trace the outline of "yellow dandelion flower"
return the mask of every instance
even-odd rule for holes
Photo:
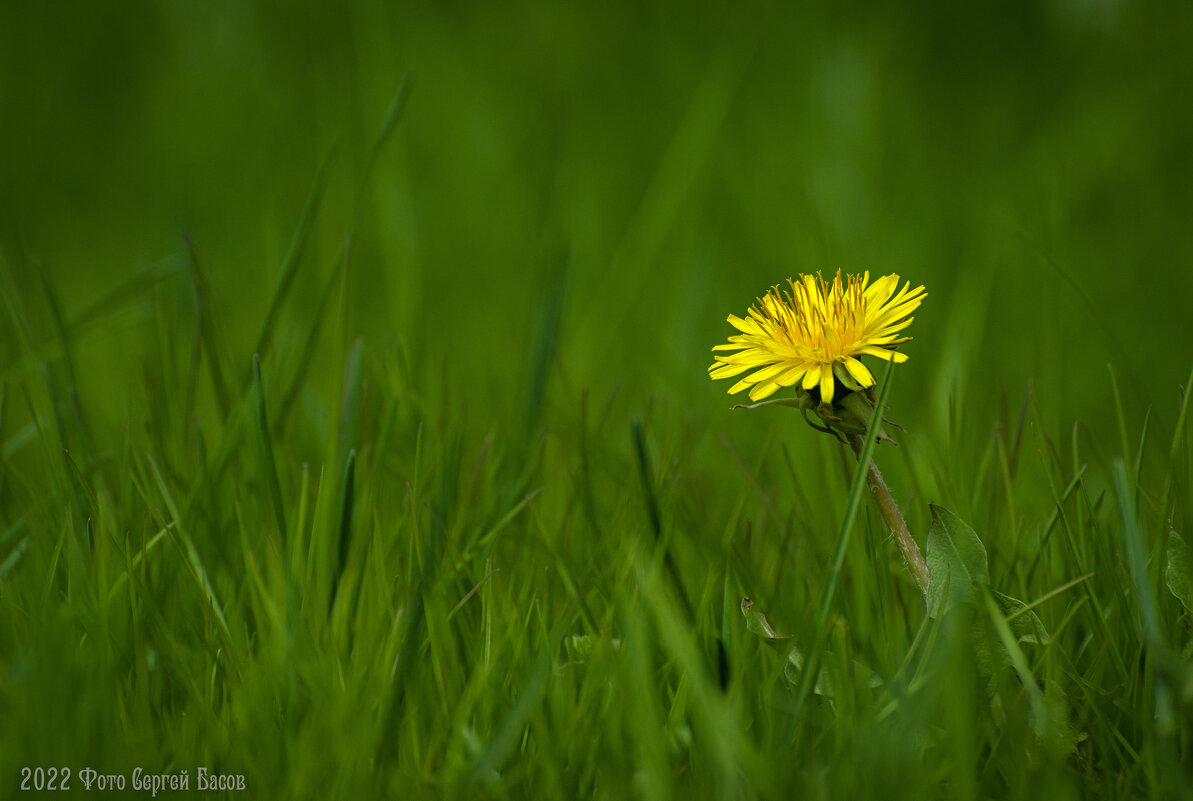
[[[730,395],[748,389],[751,400],[758,401],[771,395],[780,388],[798,384],[806,391],[818,390],[820,403],[831,404],[835,393],[835,380],[854,392],[874,385],[876,379],[858,357],[868,355],[901,363],[908,357],[894,349],[911,338],[897,335],[915,319],[909,316],[926,296],[923,285],[912,289],[909,281],[896,293],[899,281],[897,273],[883,276],[870,285],[868,271],[862,276],[842,276],[839,270],[830,284],[819,275],[801,275],[798,280],[788,279],[789,288],[781,291],[776,285],[750,309],[745,319],[730,314],[727,321],[742,333],[729,337],[728,343],[714,346],[717,353],[708,373],[715,380],[754,370],[729,389]]]

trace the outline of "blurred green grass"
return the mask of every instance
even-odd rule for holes
[[[982,9],[868,9],[864,15],[823,7],[768,6],[724,17],[623,4],[596,9],[528,3],[499,8],[359,3],[338,7],[230,3],[197,10],[152,2],[118,12],[78,3],[73,11],[14,4],[5,9],[0,73],[2,217],[5,257],[23,293],[36,292],[35,270],[52,276],[68,318],[107,286],[181,250],[184,231],[195,240],[224,313],[230,343],[249,339],[322,158],[338,143],[328,196],[288,318],[297,322],[312,314],[320,282],[339,250],[373,137],[406,70],[417,76],[410,114],[381,160],[354,244],[350,336],[415,342],[413,356],[447,354],[450,378],[517,407],[520,374],[488,367],[519,364],[558,254],[572,253],[559,357],[573,383],[675,392],[710,414],[719,402],[693,367],[724,331],[723,318],[790,274],[809,270],[898,272],[930,288],[907,373],[930,402],[904,403],[903,414],[940,420],[949,391],[980,374],[982,386],[1020,397],[1029,379],[1068,418],[1107,425],[1105,363],[1115,362],[1133,406],[1170,399],[1187,369],[1183,299],[1190,295],[1189,162],[1193,111],[1175,99],[1192,76],[1182,50],[1192,23],[1186,5],[1052,4]],[[124,357],[127,340],[84,342],[99,365]],[[113,402],[103,386],[93,386],[88,398]]]
[[[2,783],[25,761],[100,759],[161,770],[211,757],[249,770],[280,795],[390,791],[408,781],[430,796],[467,792],[628,795],[776,793],[788,785],[835,797],[900,784],[910,796],[946,781],[961,794],[1030,796],[1042,774],[1063,792],[1100,785],[1113,798],[1164,786],[1148,723],[1151,701],[1119,575],[1111,459],[1133,461],[1148,413],[1139,487],[1158,588],[1163,524],[1186,530],[1188,438],[1177,438],[1178,387],[1189,376],[1193,108],[1180,100],[1193,75],[1189,5],[1052,2],[992,7],[765,5],[731,12],[670,4],[344,4],[5,4],[0,11],[0,268],[3,294],[0,559],[27,548],[0,583],[9,627],[0,643],[0,696],[13,710]],[[939,683],[943,721],[904,707],[876,716],[863,689],[796,721],[777,659],[744,636],[735,603],[746,593],[804,639],[852,470],[837,446],[781,412],[741,413],[703,371],[732,314],[790,274],[837,270],[898,273],[929,288],[892,389],[892,416],[909,430],[899,451],[879,450],[880,463],[921,540],[930,500],[948,504],[983,533],[997,587],[1029,600],[1096,568],[1091,600],[1043,613],[1050,628],[1074,614],[1068,638],[1033,665],[1067,692],[1096,754],[1044,760],[1045,774],[1011,746],[1031,728],[1012,679],[1002,676],[1009,721],[994,726],[969,682]],[[916,600],[871,514],[851,550],[829,648],[844,660],[854,649],[896,688],[919,624]],[[628,427],[643,418],[663,520],[697,613],[693,631],[663,578],[635,564],[651,553]],[[253,385],[253,352],[305,205],[324,163],[327,180]],[[723,700],[692,652],[725,638],[739,685]],[[169,492],[212,584],[208,592],[180,534],[167,533],[119,588],[116,576],[171,519]],[[560,636],[605,632],[586,667],[553,664]],[[916,676],[972,673],[971,657],[949,645],[915,667]],[[1071,538],[1041,533],[1063,490],[1089,461],[1081,491],[1063,503]],[[405,75],[412,79],[400,122],[372,160],[378,135]],[[347,453],[358,449],[355,512],[346,529],[341,512]],[[909,776],[922,747],[952,755]],[[395,685],[386,670],[394,660],[423,664]],[[221,597],[230,627],[215,621],[210,597]],[[844,766],[861,754],[874,766],[854,776]],[[334,565],[349,564],[339,607]],[[1021,449],[1013,445],[1030,385]],[[1122,392],[1121,429],[1108,364]],[[261,439],[259,398],[272,436]],[[353,732],[327,748],[328,731]]]

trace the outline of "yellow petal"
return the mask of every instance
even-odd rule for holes
[[[759,335],[765,335],[760,326],[754,321],[740,318],[735,315],[729,315],[727,321],[736,328],[746,334]]]
[[[870,371],[858,360],[852,357],[846,357],[843,363],[850,376],[864,388],[874,385],[875,381]]]
[[[746,381],[742,380],[733,385],[728,391],[728,394],[736,394],[752,386],[754,386]]]
[[[862,354],[875,356],[887,360],[894,360],[896,364],[905,362],[908,358],[906,354],[878,347],[865,347],[859,352]]]
[[[752,347],[737,353],[726,355],[718,355],[713,357],[719,362],[737,364],[762,365],[774,361],[774,355],[769,351],[762,348]]]
[[[868,304],[866,311],[866,323],[867,327],[879,326],[906,315],[916,308],[922,301],[923,295],[916,296],[914,292],[909,292],[905,286],[898,294],[880,305]]]
[[[806,371],[806,365],[798,365],[789,368],[781,374],[775,377],[775,382],[781,386],[785,387],[793,385],[801,379]]]
[[[876,310],[886,303],[897,286],[899,278],[898,274],[889,274],[878,279],[866,289],[863,296],[867,306]]]
[[[711,379],[720,379],[734,376],[751,369],[751,365],[724,364],[718,363],[709,368],[709,374]]]
[[[912,300],[900,302],[896,305],[889,306],[875,314],[867,313],[867,328],[873,330],[881,328],[895,322],[913,312],[921,303],[924,295]]]
[[[779,385],[772,381],[768,381],[756,385],[749,391],[749,397],[755,401],[761,400],[772,394],[778,389]]]
[[[772,379],[776,375],[786,369],[788,365],[781,363],[777,363],[763,368],[755,372],[743,380],[749,383],[754,384]]]
[[[871,334],[879,336],[884,336],[893,334],[906,328],[914,321],[915,317],[908,317],[906,319],[871,329]]]
[[[894,346],[905,342],[910,341],[911,337],[899,337],[891,334],[891,336],[871,337],[865,338],[860,344],[861,347],[877,346],[886,349],[890,349]]]
[[[832,402],[834,391],[834,384],[833,375],[831,370],[822,370],[820,385],[821,402],[828,403]]]

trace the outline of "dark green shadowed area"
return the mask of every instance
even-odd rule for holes
[[[1183,798],[1193,781],[1193,553],[1190,419],[1193,175],[1193,5],[1063,0],[1017,5],[764,3],[747,8],[635,3],[177,3],[0,3],[0,798],[41,797],[70,770],[66,796],[138,796],[134,774],[186,775],[189,786],[157,797],[502,799]],[[905,566],[849,446],[806,425],[798,407],[731,408],[748,400],[706,374],[713,352],[759,295],[801,273],[839,270],[926,286],[898,366],[867,357],[894,425],[860,434],[937,583],[923,593]],[[199,791],[199,771],[243,779],[244,790]]]

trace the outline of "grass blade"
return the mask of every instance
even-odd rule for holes
[[[200,338],[204,345],[207,355],[207,362],[220,413],[222,419],[227,419],[231,403],[230,393],[223,373],[221,351],[218,345],[209,303],[209,287],[192,239],[188,233],[185,239],[190,264]]]
[[[336,562],[333,567],[330,603],[334,604],[342,576],[346,568],[352,537],[352,525],[355,483],[356,450],[351,450],[348,454],[345,467],[342,491],[342,500],[339,520],[336,556]]]
[[[228,654],[231,659],[232,636],[221,604],[209,579],[207,572],[197,551],[179,516],[179,510],[166,484],[156,463],[151,456],[146,456],[161,494],[173,519],[174,529],[177,533],[182,545],[191,571],[218,623],[225,642],[229,647]]]
[[[254,354],[252,366],[255,386],[258,428],[266,471],[266,476],[272,502],[277,529],[280,538],[284,543],[288,530],[286,523],[284,505],[274,454],[266,407],[260,364],[259,354]]]
[[[335,151],[329,151],[319,169],[305,204],[297,227],[282,265],[254,351],[259,354],[265,352],[271,341],[277,314],[293,283],[306,248],[310,228],[326,185],[328,171]]]
[[[1107,364],[1107,368],[1110,374],[1113,397],[1121,449],[1121,458],[1127,459],[1131,451],[1128,436],[1124,409],[1116,376],[1112,365]]]
[[[1181,463],[1181,447],[1184,440],[1186,422],[1190,396],[1193,392],[1193,368],[1190,373],[1184,385],[1181,395],[1181,406],[1175,426],[1169,453],[1169,467],[1165,482],[1160,505],[1161,513],[1166,513],[1171,495],[1176,474],[1178,470],[1187,471],[1189,465]]]
[[[689,623],[695,623],[695,613],[671,554],[669,546],[664,537],[657,495],[653,482],[650,458],[645,442],[642,423],[636,418],[632,423],[632,433],[650,524],[656,547],[656,558],[661,556],[670,579],[678,595]]]
[[[354,236],[365,197],[370,187],[376,164],[381,154],[395,131],[407,104],[413,83],[413,73],[408,71],[404,76],[390,104],[384,121],[371,149],[355,200],[353,214],[347,237],[348,241]]]
[[[362,395],[364,360],[364,346],[362,340],[356,339],[347,357],[344,372],[338,422],[338,437],[337,464],[344,464],[350,451],[360,448],[361,444],[362,420],[363,410]]]

